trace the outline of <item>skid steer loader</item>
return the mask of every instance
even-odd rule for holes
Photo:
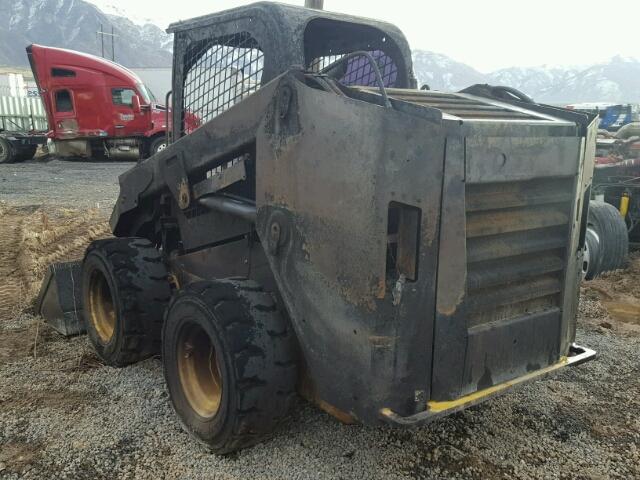
[[[511,387],[593,358],[596,352],[573,344],[596,131],[590,116],[536,103],[510,88],[476,85],[456,94],[417,89],[408,42],[397,28],[384,22],[271,3],[256,4],[173,24],[174,50],[171,137],[169,147],[120,175],[120,194],[110,221],[115,238],[92,242],[80,268],[68,270],[65,278],[80,276],[83,306],[66,299],[60,312],[82,308],[87,332],[100,357],[109,365],[122,366],[161,352],[170,400],[185,429],[217,453],[224,453],[252,445],[269,435],[288,410],[296,390],[341,421],[410,426],[423,424],[503,393]],[[41,300],[62,291],[53,270]],[[196,115],[203,125],[191,132],[185,119]]]

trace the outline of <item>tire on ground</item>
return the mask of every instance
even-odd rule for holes
[[[5,163],[11,163],[16,161],[16,153],[14,148],[11,144],[7,139],[0,136],[0,164]]]
[[[600,240],[598,234],[589,226],[586,231],[585,244],[585,250],[583,258],[583,278],[587,280],[591,280],[597,276],[601,272],[600,265],[602,257],[600,253]]]
[[[154,138],[151,142],[149,146],[149,155],[152,156],[166,148],[166,136],[162,135]]]
[[[148,240],[139,238],[112,238],[92,242],[86,251],[82,267],[83,310],[88,336],[99,357],[110,366],[125,366],[160,352],[161,332],[164,311],[171,295],[167,272],[160,253]]]
[[[594,277],[604,272],[623,268],[626,264],[628,253],[628,233],[626,225],[618,210],[613,206],[604,202],[596,201],[590,201],[589,206],[588,227],[592,229],[599,239],[599,254],[596,260],[598,262],[597,269],[594,270]]]
[[[197,439],[215,453],[224,454],[253,445],[267,438],[288,412],[295,396],[296,370],[295,341],[287,321],[279,313],[271,296],[260,288],[255,282],[247,280],[199,281],[189,285],[175,295],[167,311],[164,324],[162,356],[166,381],[172,405],[184,428]]]
[[[37,146],[30,145],[28,146],[20,147],[17,151],[14,161],[19,162],[33,159],[34,156],[37,150]]]

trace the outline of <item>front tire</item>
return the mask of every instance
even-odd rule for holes
[[[149,151],[149,155],[152,156],[165,149],[166,149],[167,145],[166,140],[166,136],[162,135],[155,138],[150,144]]]
[[[86,251],[82,267],[83,313],[89,339],[99,357],[108,365],[120,367],[139,361],[159,352],[162,320],[165,308],[170,298],[170,289],[167,272],[159,251],[146,239],[136,238],[112,238],[92,242]]]
[[[254,282],[246,280],[199,281],[186,287],[175,296],[168,309],[163,329],[162,355],[166,382],[173,407],[186,431],[214,452],[224,454],[253,445],[265,439],[286,415],[295,395],[296,367],[294,340],[287,323],[278,312],[273,299]]]

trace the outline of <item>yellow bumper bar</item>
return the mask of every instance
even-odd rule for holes
[[[428,401],[426,410],[411,416],[404,417],[397,414],[387,407],[380,410],[380,415],[382,419],[389,423],[401,426],[412,426],[426,423],[451,414],[495,397],[518,385],[524,384],[543,377],[564,367],[577,365],[595,358],[596,352],[587,348],[573,345],[570,351],[571,355],[567,357],[562,357],[557,363],[509,381],[478,391],[450,401]]]

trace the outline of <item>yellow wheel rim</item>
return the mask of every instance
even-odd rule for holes
[[[101,341],[105,343],[109,342],[113,336],[116,322],[116,315],[112,293],[106,278],[102,272],[94,270],[90,276],[89,289],[89,314],[90,320]]]
[[[192,409],[202,417],[211,418],[216,415],[220,407],[222,391],[222,380],[219,369],[215,349],[210,337],[202,327],[194,324],[187,324],[182,327],[179,336],[177,346],[177,359],[178,373],[185,396]]]

